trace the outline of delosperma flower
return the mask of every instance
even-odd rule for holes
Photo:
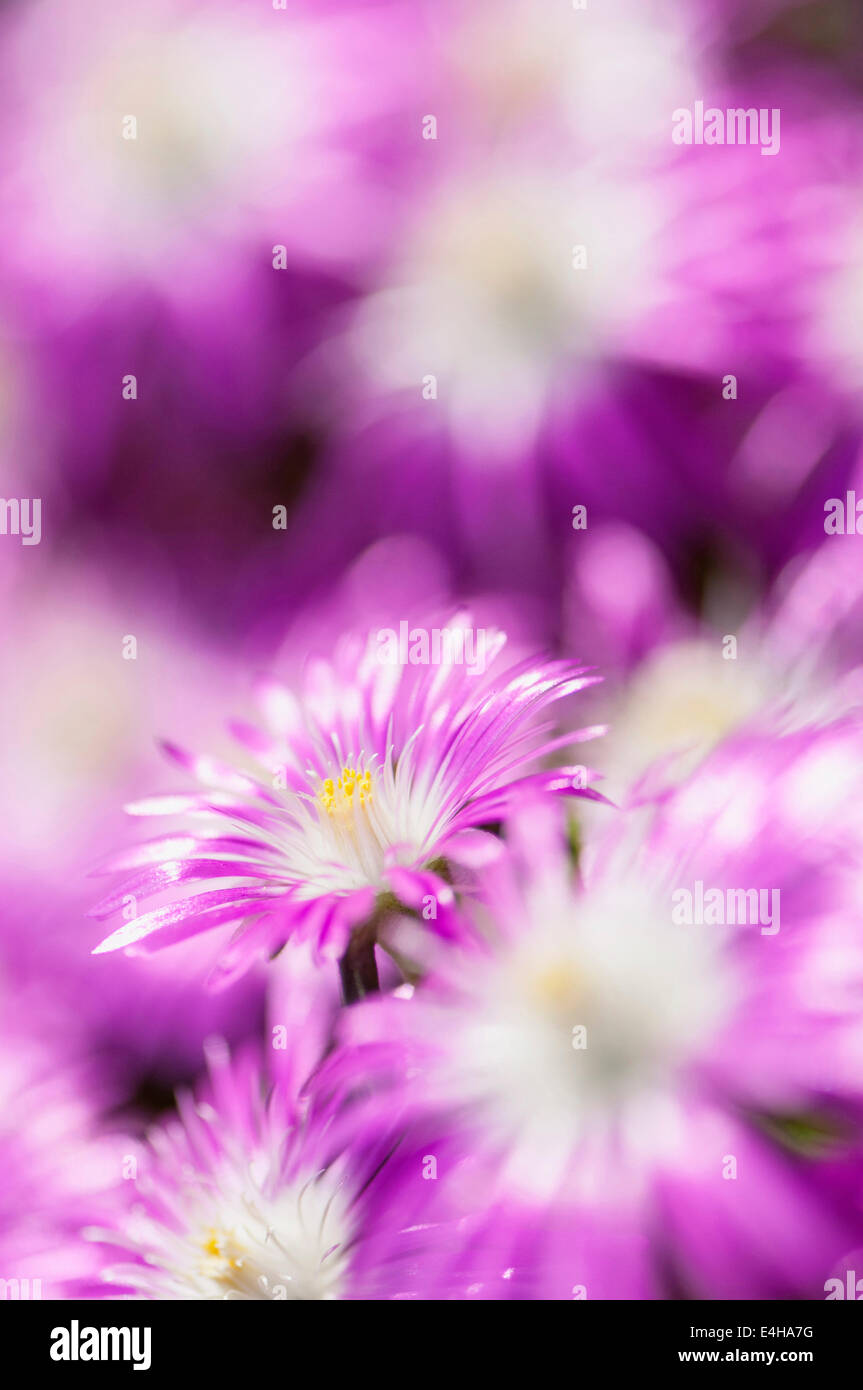
[[[103,1248],[103,1279],[144,1299],[305,1301],[397,1296],[400,1286],[399,1238],[387,1217],[388,1149],[373,1140],[365,1143],[361,1130],[347,1147],[332,1134],[329,1115],[313,1116],[295,1105],[293,1094],[268,1077],[256,1048],[232,1059],[223,1043],[213,1039],[207,1047],[209,1079],[196,1096],[180,1096],[178,1116],[151,1131],[139,1157],[133,1195],[125,1213],[104,1227],[92,1226],[85,1234]],[[110,1263],[106,1245],[123,1249],[122,1263]],[[395,1164],[394,1194],[398,1195],[401,1170]]]
[[[353,261],[359,241],[375,245],[386,216],[373,191],[374,119],[394,118],[405,100],[404,45],[408,16],[361,5],[294,4],[282,11],[225,0],[204,7],[191,0],[156,0],[148,6],[85,0],[75,24],[56,0],[41,0],[4,19],[6,100],[0,183],[15,200],[18,216],[9,233],[1,270],[32,283],[53,309],[66,296],[88,307],[98,306],[107,285],[126,291],[151,285],[181,303],[198,302],[191,319],[203,328],[216,298],[238,291],[249,277],[248,253],[271,256],[274,242],[303,263],[318,256]],[[59,276],[40,256],[62,229],[68,276]],[[352,228],[332,216],[331,199],[336,187]],[[78,174],[73,178],[69,152],[78,151]],[[65,109],[62,122],[51,113],[55,100]]]
[[[828,539],[813,553],[792,563],[744,619],[720,591],[708,605],[709,621],[698,622],[672,598],[654,551],[635,532],[597,528],[580,557],[572,602],[574,631],[613,677],[603,689],[603,708],[609,712],[610,736],[603,746],[603,771],[613,800],[650,768],[665,780],[679,780],[724,738],[743,727],[779,733],[837,719],[859,707],[863,680],[863,579],[854,547],[847,551]],[[628,571],[632,605],[619,604],[620,574]]]
[[[572,162],[537,168],[533,159],[519,170],[510,156],[453,174],[448,187],[431,189],[429,203],[416,214],[417,230],[405,238],[404,261],[388,284],[361,305],[352,344],[359,363],[385,391],[408,390],[422,377],[422,364],[431,358],[442,383],[440,407],[461,450],[473,447],[485,457],[526,448],[557,401],[570,400],[604,354],[615,352],[631,323],[650,313],[656,299],[655,247],[663,219],[654,186],[627,168],[617,176],[604,167],[573,168]],[[589,276],[580,274],[578,245],[601,249]]]
[[[475,914],[482,943],[439,951],[424,937],[431,971],[409,1000],[391,996],[365,1001],[342,1016],[342,1049],[325,1064],[318,1086],[379,1082],[366,1111],[447,1134],[461,1143],[463,1171],[450,1174],[478,1228],[470,1248],[482,1297],[571,1297],[576,1286],[595,1297],[812,1297],[863,1227],[859,1195],[863,956],[858,923],[863,856],[859,727],[843,723],[776,738],[742,736],[719,748],[689,781],[661,804],[619,816],[577,879],[554,827],[555,810],[531,808],[511,827],[512,853],[481,878],[485,908]]]
[[[93,910],[98,917],[121,911],[126,919],[96,950],[102,952],[131,947],[153,949],[227,922],[243,927],[223,958],[224,978],[282,947],[289,937],[312,941],[320,958],[340,958],[355,927],[369,924],[385,902],[424,913],[430,927],[445,936],[453,930],[453,875],[497,850],[497,841],[481,828],[499,821],[528,789],[598,799],[584,766],[541,767],[551,754],[603,732],[599,726],[551,735],[551,706],[599,679],[568,661],[527,659],[508,666],[500,660],[506,637],[495,631],[475,635],[484,660],[468,665],[453,658],[426,665],[382,661],[378,640],[347,639],[333,661],[310,665],[302,699],[270,682],[260,689],[267,733],[242,723],[231,727],[258,767],[248,772],[168,749],[208,789],[194,795],[156,796],[127,808],[135,814],[187,815],[203,823],[201,830],[159,838],[116,856],[107,867],[142,870]],[[438,633],[458,634],[464,655],[469,631],[461,619]],[[170,899],[139,914],[138,904],[168,893]]]
[[[668,109],[672,109],[682,82],[698,85],[708,80],[698,42],[698,18],[691,7],[669,5],[662,0],[608,0],[583,23],[575,5],[534,7],[529,0],[477,0],[469,7],[445,1],[433,8],[447,16],[441,42],[462,121],[470,128],[497,137],[522,138],[526,131],[553,128],[570,139],[581,153],[603,147],[641,150],[649,158],[656,157],[657,133],[665,134]]]

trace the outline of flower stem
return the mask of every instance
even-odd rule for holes
[[[379,980],[375,954],[376,920],[354,931],[347,948],[339,963],[343,1002],[347,1005],[357,1002],[368,995],[379,991]]]

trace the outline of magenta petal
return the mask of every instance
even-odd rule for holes
[[[269,880],[272,884],[272,868],[267,865],[257,865],[250,861],[189,859],[170,862],[128,881],[90,910],[88,915],[99,918],[107,917],[123,905],[126,897],[145,898],[151,897],[175,883],[220,878],[232,878],[238,880],[238,890],[243,880]]]
[[[470,828],[460,831],[441,845],[440,852],[443,857],[470,869],[480,869],[497,861],[505,852],[503,842],[495,835],[483,830]]]
[[[272,890],[261,888],[248,888],[238,895],[238,890],[232,888],[204,894],[162,907],[126,923],[99,944],[91,954],[100,954],[126,948],[161,928],[201,915],[207,908],[230,904],[241,912],[248,911],[250,905],[256,901],[272,898]],[[216,925],[215,921],[210,920],[207,925]]]
[[[437,875],[430,872],[412,870],[401,867],[395,867],[389,870],[388,879],[393,892],[404,905],[421,914],[426,927],[440,936],[451,939],[459,934],[459,923],[455,912],[456,902],[452,887]]]
[[[318,958],[323,961],[327,961],[339,958],[347,947],[351,932],[357,926],[370,919],[374,910],[376,895],[373,889],[363,889],[337,900],[318,934]]]
[[[197,837],[193,835],[168,835],[152,839],[109,856],[89,873],[93,877],[183,858],[205,858],[215,852],[243,856],[236,862],[241,863],[250,853],[274,855],[273,849],[263,841],[242,837]]]
[[[225,951],[206,979],[206,987],[209,993],[217,993],[229,987],[249,971],[255,963],[269,954],[273,944],[274,916],[269,914],[242,922]]]
[[[201,794],[168,794],[149,796],[125,805],[124,809],[128,815],[145,816],[173,816],[206,809],[210,799]]]

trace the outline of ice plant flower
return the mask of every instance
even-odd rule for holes
[[[743,736],[717,749],[692,778],[664,802],[610,818],[615,826],[577,878],[541,807],[512,827],[513,857],[498,862],[484,884],[483,945],[442,951],[411,999],[380,995],[342,1013],[342,1050],[325,1064],[318,1085],[379,1084],[367,1104],[387,1118],[459,1137],[463,1160],[450,1172],[475,1223],[470,1252],[475,1292],[483,1298],[818,1297],[836,1261],[860,1240],[861,1093],[863,950],[860,931],[860,727],[840,724],[775,738]],[[699,885],[711,904],[711,912],[699,911]],[[431,1220],[438,1192],[428,1195]]]
[[[710,81],[700,47],[698,18],[689,7],[676,6],[663,0],[608,0],[590,15],[578,14],[579,5],[535,7],[530,0],[477,0],[469,7],[445,1],[432,7],[448,19],[441,32],[441,46],[453,105],[457,101],[461,126],[496,141],[551,129],[571,140],[578,152],[641,151],[654,158],[658,142],[666,135],[668,114],[679,99],[681,88],[700,88]]]
[[[15,203],[18,223],[5,242],[2,271],[48,291],[52,313],[65,301],[92,308],[112,286],[151,285],[180,303],[225,295],[248,275],[247,255],[282,245],[290,259],[355,260],[357,245],[376,245],[385,215],[374,175],[375,123],[402,110],[408,83],[403,62],[409,25],[395,7],[300,2],[283,11],[225,0],[202,7],[193,0],[156,0],[148,6],[85,0],[78,30],[57,0],[41,1],[4,19],[6,97],[0,116],[5,134],[0,183]],[[72,286],[41,259],[61,234]],[[61,122],[52,113],[46,71],[66,114]],[[342,214],[350,213],[350,230],[331,214],[336,189]],[[80,158],[79,177],[73,179],[69,155],[74,148]]]
[[[49,473],[42,486],[55,492],[55,526],[106,507],[104,531],[125,546],[128,528],[147,540],[200,487],[219,502],[207,519],[199,550],[194,506],[183,524],[189,543],[177,557],[186,585],[216,583],[228,549],[240,558],[258,537],[251,481],[267,474],[269,451],[286,418],[285,377],[326,339],[332,316],[390,241],[391,205],[398,167],[417,142],[404,135],[415,103],[411,55],[422,41],[407,7],[354,0],[303,0],[249,5],[245,0],[79,0],[75,25],[61,0],[36,0],[27,6],[0,7],[0,199],[16,210],[0,237],[0,305],[24,366],[13,393],[27,440],[10,451]],[[140,491],[123,472],[131,401],[140,438],[145,438],[160,482]],[[207,563],[218,511],[224,523],[219,565]],[[68,489],[50,476],[59,459],[79,485]],[[37,385],[51,382],[51,419],[40,408]],[[303,383],[303,412],[287,407],[292,422],[309,411],[313,392]]]
[[[571,162],[538,164],[534,156],[518,164],[510,152],[452,172],[445,186],[435,186],[415,213],[416,227],[406,231],[403,249],[387,284],[360,305],[351,345],[358,366],[371,373],[386,402],[391,392],[410,391],[430,359],[442,383],[440,407],[459,450],[482,460],[508,457],[530,447],[547,416],[591,380],[596,362],[618,351],[632,324],[653,312],[658,298],[655,270],[664,215],[656,187],[647,178],[594,165],[573,170]],[[579,274],[584,246],[603,248],[589,274]]]
[[[639,534],[622,528],[596,528],[581,550],[567,606],[572,613],[572,639],[604,670],[603,702],[612,732],[604,746],[603,767],[613,801],[648,771],[666,781],[679,780],[728,735],[743,728],[779,733],[836,720],[860,707],[863,684],[863,584],[853,545],[849,552],[827,540],[812,554],[790,563],[764,597],[742,616],[738,595],[723,589],[721,577],[708,590],[700,620],[687,613],[675,598],[660,556]],[[629,574],[623,598],[619,576]]]
[[[169,747],[168,751],[207,788],[198,794],[153,797],[126,808],[136,815],[187,815],[204,823],[202,831],[178,832],[131,849],[111,860],[108,867],[141,870],[93,910],[96,917],[121,912],[126,919],[95,950],[153,949],[229,922],[242,928],[221,960],[221,977],[228,981],[262,954],[273,955],[291,937],[312,942],[319,958],[342,958],[354,928],[369,925],[388,903],[422,912],[430,927],[445,936],[453,929],[453,876],[497,850],[498,842],[482,828],[498,822],[528,789],[599,799],[585,766],[540,767],[550,754],[603,732],[600,726],[552,735],[549,714],[553,704],[599,679],[570,661],[529,658],[507,666],[500,659],[506,636],[497,630],[485,633],[483,671],[443,656],[438,665],[384,663],[378,639],[346,638],[331,661],[309,664],[302,699],[269,681],[260,690],[267,731],[237,722],[231,728],[258,766],[246,772]],[[441,631],[467,641],[469,630],[461,617]],[[169,899],[139,915],[138,904],[167,894]]]
[[[85,1234],[101,1247],[104,1280],[143,1299],[304,1301],[400,1296],[400,1250],[414,1252],[421,1237],[407,1231],[401,1239],[390,1218],[389,1189],[397,1201],[404,1177],[412,1171],[414,1191],[423,1187],[418,1163],[388,1162],[388,1149],[356,1127],[350,1144],[334,1136],[329,1113],[314,1114],[297,1106],[293,1093],[268,1078],[255,1048],[232,1059],[223,1043],[215,1039],[206,1047],[210,1078],[197,1094],[178,1097],[178,1115],[150,1133],[139,1159],[134,1202],[108,1225],[90,1227]],[[110,1244],[123,1249],[122,1263],[107,1263]]]

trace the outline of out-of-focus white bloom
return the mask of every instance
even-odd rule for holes
[[[202,5],[185,0],[82,0],[72,8],[55,0],[39,0],[8,19],[6,84],[11,94],[4,125],[0,188],[14,215],[15,236],[5,251],[19,270],[41,281],[62,270],[67,296],[91,294],[98,285],[129,285],[131,277],[181,296],[213,296],[233,268],[225,261],[230,251],[254,249],[265,264],[274,244],[306,256],[353,256],[369,227],[366,214],[375,199],[360,132],[392,104],[394,86],[404,95],[403,66],[392,56],[404,27],[396,14],[350,6],[324,12],[303,0],[286,10],[228,0]],[[338,191],[340,216],[332,217],[333,192]]]
[[[552,121],[581,147],[651,151],[669,133],[671,112],[699,95],[701,57],[693,18],[684,6],[664,0],[604,0],[581,9],[566,0],[539,4],[534,0],[481,0],[466,7],[455,0],[455,22],[444,39],[444,53],[455,71],[456,87],[470,117],[485,121],[494,135]]]
[[[564,380],[570,394],[604,356],[618,347],[627,326],[645,316],[661,296],[656,240],[663,218],[658,192],[649,183],[596,165],[575,170],[524,166],[492,168],[481,177],[461,174],[433,191],[407,235],[389,286],[372,294],[361,310],[353,340],[359,361],[386,387],[419,392],[428,373],[437,378],[437,404],[463,445],[480,449],[489,444],[514,448],[529,440]]]

